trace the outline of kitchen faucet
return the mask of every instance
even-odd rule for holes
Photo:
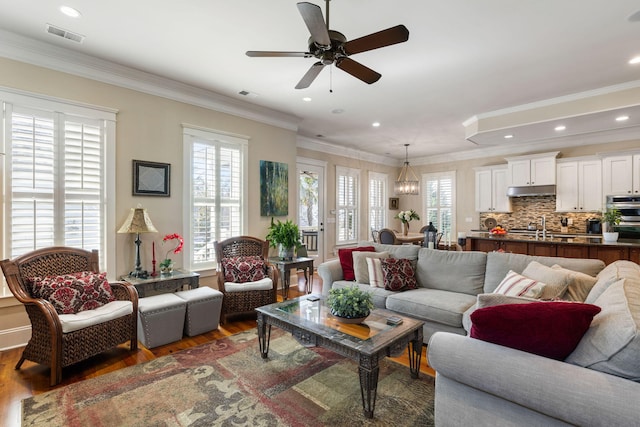
[[[542,230],[543,240],[546,239],[546,219],[545,215],[542,215],[541,220]]]

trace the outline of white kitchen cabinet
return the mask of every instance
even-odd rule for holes
[[[579,160],[563,162],[558,162],[556,168],[556,210],[560,212],[577,212],[598,211],[602,209],[602,162],[598,159],[591,159],[587,160]]]
[[[507,180],[507,168],[503,166],[494,167],[476,168],[475,195],[475,207],[477,212],[510,212],[511,208],[510,201],[506,194],[508,185]]]
[[[621,195],[640,194],[640,154],[619,154],[621,155],[607,156],[602,159],[603,181],[603,190],[604,196],[609,195]]]
[[[515,157],[507,158],[508,166],[507,176],[509,186],[553,185],[556,184],[556,158],[559,152],[545,153],[536,155]]]

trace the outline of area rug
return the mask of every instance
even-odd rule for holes
[[[366,419],[363,414],[357,364],[328,350],[320,348],[304,348],[288,334],[273,328],[268,359],[261,359],[255,329],[94,378],[73,384],[23,400],[22,426],[93,426],[323,426],[428,426],[433,424],[434,379],[423,373],[418,380],[410,378],[409,368],[387,359],[381,361],[377,400],[373,419]]]

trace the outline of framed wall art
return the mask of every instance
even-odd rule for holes
[[[260,212],[261,216],[288,216],[288,164],[261,160],[260,163]]]
[[[170,164],[137,160],[133,160],[133,185],[132,196],[161,196],[166,197],[170,196]]]
[[[399,198],[395,198],[389,198],[389,209],[392,210],[398,210],[399,208]]]

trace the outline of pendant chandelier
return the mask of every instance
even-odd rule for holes
[[[404,144],[405,148],[405,161],[400,173],[396,181],[394,186],[394,190],[396,195],[419,195],[419,182],[417,177],[412,168],[410,167],[408,159],[408,148],[409,144]]]

